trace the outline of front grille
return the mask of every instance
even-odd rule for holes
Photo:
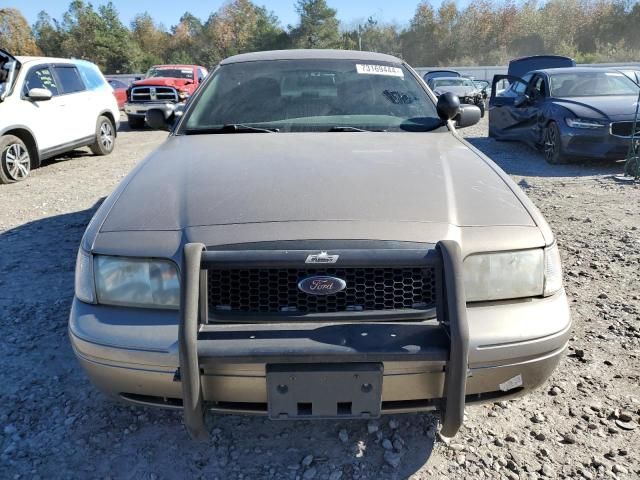
[[[621,122],[615,122],[611,124],[611,131],[612,135],[623,137],[629,137],[632,135],[633,125],[634,121],[625,121]],[[636,126],[636,135],[640,135],[640,120]]]
[[[175,88],[171,87],[148,87],[133,87],[131,91],[131,102],[138,102],[163,101],[178,102],[178,94]]]
[[[208,270],[208,294],[209,310],[212,315],[223,313],[252,313],[256,314],[297,313],[309,314],[320,313],[360,312],[411,309],[429,309],[435,307],[436,299],[436,274],[433,266],[424,268],[322,268],[300,269],[250,269],[224,270],[212,269]],[[310,295],[298,289],[298,283],[306,277],[326,275],[338,277],[345,281],[347,286],[344,290],[330,295]]]

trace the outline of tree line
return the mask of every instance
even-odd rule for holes
[[[250,51],[295,48],[324,48],[357,49],[393,54],[416,66],[504,64],[514,57],[536,54],[555,54],[571,56],[581,63],[635,61],[640,59],[640,2],[629,0],[498,0],[476,0],[460,10],[452,0],[444,0],[438,7],[428,0],[418,3],[413,17],[407,25],[388,23],[374,17],[342,24],[325,0],[297,0],[294,5],[299,17],[296,25],[283,26],[274,13],[250,0],[230,0],[204,20],[185,12],[177,24],[168,28],[156,22],[151,14],[146,12],[136,15],[129,25],[125,26],[112,2],[96,7],[81,0],[73,0],[61,18],[55,19],[42,10],[31,27],[18,9],[0,8],[0,47],[17,54],[83,58],[93,61],[106,73],[142,72],[153,64],[168,63],[198,64],[211,67],[227,56]]]

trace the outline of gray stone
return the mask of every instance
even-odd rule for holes
[[[308,467],[313,461],[313,455],[307,455],[302,459],[301,463],[304,467]]]
[[[346,443],[348,441],[349,437],[346,429],[341,429],[338,434],[339,438],[342,443]]]
[[[369,421],[367,425],[367,429],[369,434],[372,434],[378,431],[379,429],[379,423],[376,421],[372,421],[374,420],[370,421]]]
[[[397,420],[393,419],[392,418],[389,422],[389,426],[390,428],[395,430],[395,429],[399,428],[399,423]]]
[[[628,473],[628,470],[624,467],[618,464],[614,464],[612,468],[612,471],[615,473],[625,474]]]
[[[382,442],[382,447],[386,450],[391,450],[393,449],[393,445],[391,441],[388,439],[384,439]]]
[[[549,392],[549,395],[553,396],[557,396],[561,394],[562,392],[562,391],[559,387],[555,386],[551,388]]]
[[[4,434],[9,435],[10,435],[16,432],[17,431],[16,427],[12,424],[11,424],[4,426]]]
[[[541,471],[544,476],[551,477],[555,477],[555,472],[553,468],[547,463],[544,463]]]
[[[627,422],[623,421],[619,419],[615,421],[615,424],[620,428],[624,430],[630,431],[635,429],[638,425],[634,422]]]
[[[385,462],[394,468],[398,468],[401,462],[401,457],[399,453],[394,452],[390,450],[386,450],[384,454],[384,458]]]
[[[314,467],[312,467],[308,469],[303,473],[303,478],[306,480],[310,480],[316,477],[317,471]]]
[[[341,480],[342,476],[342,471],[338,470],[334,471],[329,475],[329,476],[328,480]]]

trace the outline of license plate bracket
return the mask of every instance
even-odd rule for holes
[[[275,364],[267,365],[267,389],[269,418],[274,419],[315,419],[376,418],[380,417],[382,391],[383,367],[380,363],[332,364]]]

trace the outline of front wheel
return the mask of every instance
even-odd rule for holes
[[[0,138],[0,183],[8,184],[18,182],[23,180],[29,175],[31,168],[31,158],[28,150],[24,142],[18,137],[11,135],[7,135]]]
[[[566,163],[566,158],[563,154],[562,150],[560,130],[555,122],[550,122],[544,130],[543,137],[543,149],[545,160],[550,164],[559,164]]]
[[[90,146],[92,153],[99,156],[108,155],[113,151],[115,144],[115,129],[110,119],[105,116],[100,116],[98,119],[96,129],[96,138],[95,143]]]

